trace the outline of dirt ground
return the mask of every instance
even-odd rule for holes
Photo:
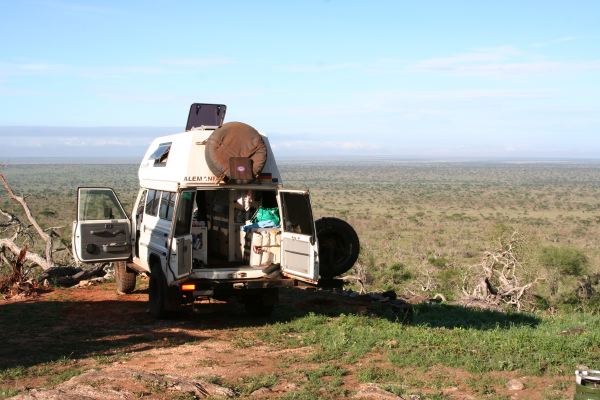
[[[31,298],[0,302],[0,317],[4,324],[0,337],[0,397],[59,399],[130,399],[137,398],[180,399],[237,397],[242,398],[311,398],[298,392],[307,379],[304,371],[321,367],[318,363],[310,361],[311,347],[286,348],[267,344],[256,339],[255,333],[268,324],[285,323],[285,317],[277,321],[246,318],[242,305],[234,303],[203,304],[175,319],[156,321],[147,312],[145,290],[138,290],[131,295],[117,296],[112,282],[98,286],[73,289],[59,289]],[[470,374],[461,370],[435,366],[427,371],[400,371],[408,375],[418,374],[434,380],[440,373],[459,383],[455,386],[436,388],[429,397],[426,389],[420,388],[421,397],[400,397],[358,380],[356,372],[366,364],[391,367],[380,354],[371,354],[369,358],[347,366],[349,372],[340,378],[344,395],[364,398],[475,399],[480,397],[464,383]],[[497,398],[524,399],[540,399],[544,388],[556,383],[545,377],[523,377],[513,373],[498,373],[498,379],[504,383],[514,377],[527,382],[524,390],[512,391],[502,387]],[[327,295],[290,288],[282,293],[281,300],[294,308],[317,313],[332,301]],[[343,298],[342,302],[348,313],[365,313],[366,309],[364,302]]]

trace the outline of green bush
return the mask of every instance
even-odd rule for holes
[[[428,262],[433,266],[440,268],[445,268],[450,262],[446,257],[432,255],[428,257]]]
[[[557,269],[562,275],[579,276],[584,274],[587,268],[588,260],[581,250],[570,247],[555,247],[549,246],[541,249],[540,260],[541,264],[547,267]]]

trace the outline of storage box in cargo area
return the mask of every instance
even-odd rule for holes
[[[240,230],[240,242],[243,261],[252,267],[263,267],[280,263],[281,245],[281,233],[279,229],[273,228],[255,228],[245,232]]]

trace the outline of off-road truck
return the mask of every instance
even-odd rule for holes
[[[161,318],[200,298],[213,298],[223,300],[236,296],[242,301],[250,315],[268,315],[277,301],[279,288],[302,285],[326,285],[336,281],[335,277],[349,270],[357,259],[359,248],[358,236],[350,225],[336,218],[324,218],[314,221],[308,190],[285,190],[268,138],[247,124],[236,122],[223,123],[226,111],[225,105],[195,103],[191,106],[185,132],[156,138],[146,152],[139,168],[140,189],[131,214],[127,215],[113,190],[105,187],[78,187],[77,219],[74,223],[72,243],[75,256],[83,263],[114,262],[117,291],[122,294],[133,292],[136,282],[136,273],[149,273],[149,310],[156,317]]]

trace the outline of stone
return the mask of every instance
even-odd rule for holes
[[[357,399],[386,400],[404,400],[403,398],[392,393],[382,389],[375,384],[370,383],[360,385],[357,392],[353,397]]]
[[[250,395],[250,397],[257,398],[263,398],[269,396],[272,392],[271,388],[263,387],[253,391]]]
[[[522,381],[521,381],[518,379],[511,379],[507,382],[506,386],[508,390],[515,391],[519,391],[524,389],[526,387],[525,386]]]

